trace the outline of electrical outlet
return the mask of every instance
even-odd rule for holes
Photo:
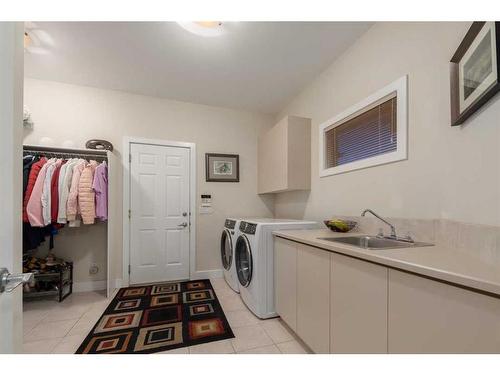
[[[94,275],[98,273],[99,272],[99,268],[97,264],[96,263],[92,263],[89,268],[89,273],[90,275]]]

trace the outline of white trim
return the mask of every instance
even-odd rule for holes
[[[214,279],[223,278],[223,270],[221,269],[217,269],[213,270],[195,271],[193,275],[191,277],[192,280],[207,279]]]
[[[99,280],[95,281],[75,282],[73,284],[73,291],[74,293],[96,291],[107,290],[107,280]]]
[[[114,244],[115,242],[113,237],[111,227],[112,229],[111,223],[114,224],[115,216],[114,214],[117,203],[119,203],[114,200],[110,200],[108,195],[108,217],[106,223],[106,234],[107,238],[106,242],[107,254],[106,253],[107,261],[107,265],[106,269],[107,279],[106,289],[107,297],[108,299],[110,297],[113,291],[111,276],[111,254],[114,248],[115,248]],[[108,191],[114,191],[114,171],[115,165],[114,160],[114,156],[111,151],[107,150],[106,152],[107,160],[108,182]]]
[[[328,120],[319,126],[319,176],[323,177],[374,166],[407,159],[408,106],[408,97],[407,86],[408,76],[405,75],[356,104],[347,109],[338,115]],[[325,131],[339,125],[349,118],[351,118],[368,109],[375,103],[379,102],[382,99],[389,97],[396,92],[397,102],[397,149],[393,152],[329,168],[324,168],[325,162]]]
[[[189,251],[190,255],[190,270],[189,274],[191,280],[196,272],[196,221],[197,217],[196,210],[196,166],[197,156],[195,143],[170,141],[166,140],[139,138],[141,137],[123,137],[123,152],[122,150],[123,171],[123,243],[122,286],[129,286],[129,275],[128,270],[130,263],[130,222],[128,216],[128,211],[130,208],[130,166],[129,162],[130,152],[130,146],[132,143],[187,148],[190,150],[190,206],[189,210],[191,214],[190,219],[190,247]]]

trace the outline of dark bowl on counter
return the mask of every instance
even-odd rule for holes
[[[335,232],[344,233],[346,233],[352,230],[357,226],[357,222],[348,220],[340,220],[347,225],[347,228],[343,228],[335,226],[330,224],[330,221],[332,221],[332,219],[329,220],[324,220],[324,224],[331,230]]]

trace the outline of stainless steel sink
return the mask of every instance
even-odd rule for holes
[[[385,238],[374,236],[349,236],[347,237],[334,237],[336,238],[328,237],[319,238],[317,239],[328,241],[346,244],[358,247],[363,249],[376,250],[388,249],[407,248],[421,247],[426,246],[435,246],[431,243],[417,242],[410,242],[399,240]]]

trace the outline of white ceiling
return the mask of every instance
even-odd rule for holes
[[[45,46],[48,52],[44,54],[26,53],[24,74],[28,77],[130,92],[196,103],[270,113],[276,113],[286,105],[304,86],[325,69],[363,33],[370,27],[372,23],[360,22],[244,22],[224,23],[227,33],[218,37],[203,37],[192,34],[173,22],[41,22],[35,24],[53,40],[53,44]]]

